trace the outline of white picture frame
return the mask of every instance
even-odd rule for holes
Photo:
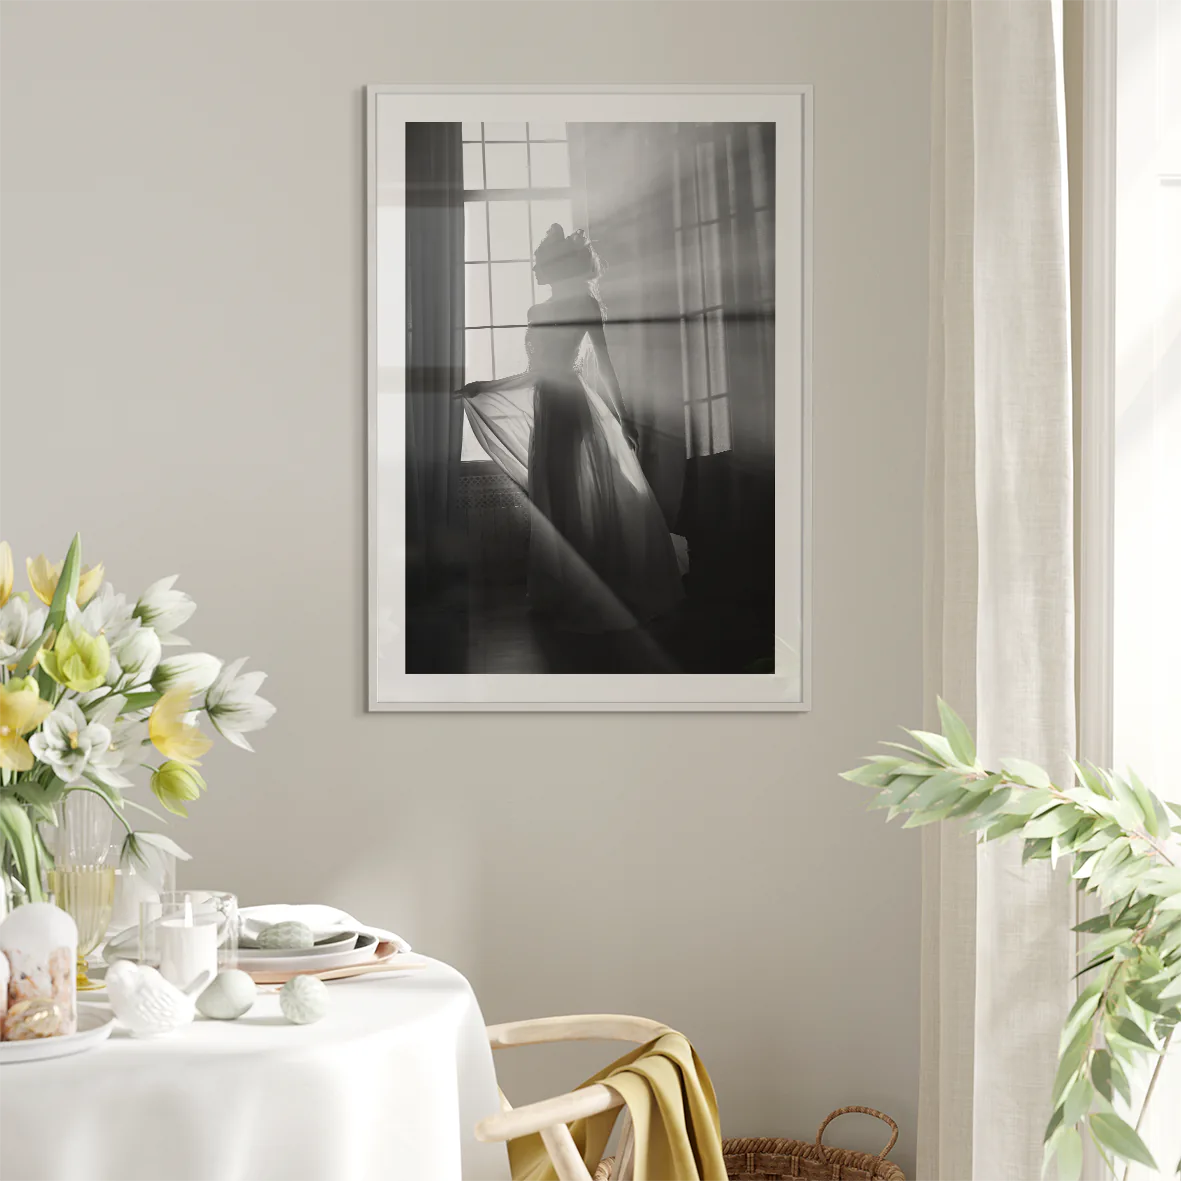
[[[811,709],[812,186],[813,130],[812,87],[804,84],[782,86],[576,87],[416,86],[373,85],[366,87],[366,333],[368,492],[368,708],[373,711],[801,711]],[[508,124],[538,117],[570,123],[775,123],[774,414],[774,671],[728,672],[419,672],[406,670],[406,359],[405,129],[408,123]]]

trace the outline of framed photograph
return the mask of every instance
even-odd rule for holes
[[[808,710],[810,665],[811,97],[810,87],[540,88],[367,88],[369,705],[376,710]]]

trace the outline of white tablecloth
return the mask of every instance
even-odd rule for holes
[[[203,1020],[159,1040],[133,1039],[118,1027],[109,1041],[83,1054],[49,1061],[9,1064],[0,1068],[0,1177],[7,1181],[399,1181],[505,1181],[509,1173],[504,1145],[480,1145],[472,1136],[476,1121],[499,1110],[493,1066],[478,1003],[461,974],[436,960],[420,971],[330,983],[331,1010],[324,1021],[297,1027],[281,1018],[276,992],[261,993],[250,1013],[233,1023]]]

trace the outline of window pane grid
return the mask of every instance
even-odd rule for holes
[[[674,188],[674,234],[680,278],[679,291],[687,453],[691,456],[717,454],[731,449],[725,330],[725,255],[735,204],[733,192],[718,193],[723,168],[728,189],[734,188],[729,159],[721,160],[715,140],[693,137],[682,143],[676,154],[677,183]]]
[[[572,218],[566,129],[564,124],[462,124],[467,277],[465,359],[467,381],[503,377],[528,367],[524,347],[528,304],[537,302],[537,284],[532,272],[533,252],[548,226],[556,220],[570,231]],[[463,460],[484,458],[465,418]]]

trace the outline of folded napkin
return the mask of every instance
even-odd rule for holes
[[[580,1086],[604,1083],[622,1095],[633,1121],[635,1137],[634,1178],[638,1181],[725,1181],[727,1174],[723,1157],[718,1113],[714,1088],[703,1064],[684,1036],[670,1029],[618,1060]],[[511,1140],[507,1145],[513,1181],[553,1181],[557,1174],[539,1134]],[[598,1167],[619,1112],[615,1109],[569,1124],[572,1137],[589,1170]]]
[[[315,904],[269,904],[240,908],[239,946],[245,949],[257,947],[258,936],[265,927],[282,922],[301,922],[312,930],[314,941],[320,942],[337,935],[349,932],[372,935],[378,940],[378,955],[410,951],[410,945],[396,934],[387,930],[362,924],[345,912],[327,906]]]

